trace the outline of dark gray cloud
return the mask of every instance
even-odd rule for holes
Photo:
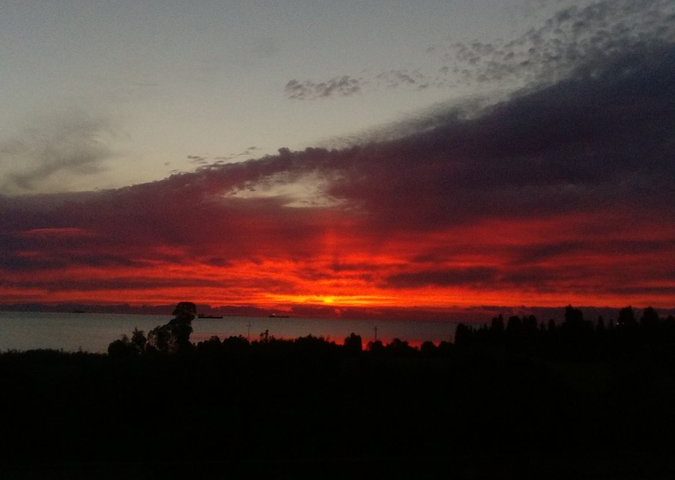
[[[318,82],[307,80],[300,81],[294,79],[289,81],[284,88],[284,92],[287,98],[295,100],[307,100],[325,98],[339,96],[350,96],[360,92],[364,84],[364,80],[359,78],[355,78],[348,75],[341,76],[332,78],[326,81]]]
[[[491,108],[476,118],[463,119],[452,112],[446,117],[438,116],[436,126],[392,142],[357,148],[345,162],[360,164],[332,186],[330,193],[337,197],[343,196],[363,205],[379,219],[406,221],[431,227],[489,216],[529,216],[588,210],[604,206],[658,208],[672,190],[675,119],[675,84],[669,80],[675,73],[675,51],[671,44],[615,56],[612,62],[605,62],[602,71],[582,66],[566,80],[555,85],[524,93]]]
[[[675,210],[663,208],[671,205],[674,174],[675,90],[675,47],[671,44],[661,44],[644,50],[615,56],[612,62],[605,61],[601,70],[582,65],[566,81],[534,91],[522,93],[485,111],[479,117],[466,119],[451,112],[446,117],[438,116],[420,132],[392,141],[372,143],[342,150],[308,149],[302,152],[281,151],[278,155],[228,165],[208,165],[194,173],[181,175],[129,190],[148,193],[176,188],[184,192],[220,195],[275,178],[282,182],[293,182],[311,172],[326,179],[326,193],[346,202],[350,209],[358,209],[382,225],[439,228],[488,217],[522,217],[553,215],[612,207],[618,209],[655,209],[670,218]]]
[[[345,75],[333,78],[326,81],[319,82],[311,80],[291,80],[285,85],[284,92],[286,97],[295,100],[312,100],[333,97],[345,97],[371,90],[382,88],[392,89],[405,88],[416,90],[424,90],[432,86],[437,86],[439,80],[419,70],[397,69],[391,69],[374,74],[356,77]]]
[[[174,176],[159,182],[117,191],[116,195],[124,199],[127,192],[160,193],[175,189],[200,198],[206,195],[224,195],[267,181],[291,183],[310,173],[326,180],[325,193],[344,201],[344,208],[360,212],[382,228],[438,229],[486,218],[527,218],[610,209],[618,211],[656,210],[666,219],[673,218],[672,195],[674,173],[675,91],[675,45],[662,43],[637,52],[630,51],[603,62],[602,69],[583,64],[563,82],[537,90],[523,92],[468,119],[453,113],[441,115],[419,132],[391,141],[372,143],[341,150],[309,149],[298,153],[283,149],[276,155],[234,164],[204,166],[198,172]],[[272,208],[276,205],[251,202],[251,206]]]
[[[479,41],[432,46],[427,50],[445,63],[439,70],[438,84],[450,85],[460,82],[465,84],[507,82],[519,85],[554,83],[564,78],[583,63],[592,68],[600,68],[602,62],[631,50],[640,51],[656,41],[672,42],[675,38],[675,4],[668,0],[602,0],[583,7],[573,6],[560,10],[541,25],[512,40],[491,42]]]
[[[286,97],[293,99],[314,99],[335,96],[347,96],[370,89],[385,88],[405,88],[414,90],[468,86],[482,93],[494,89],[513,91],[518,88],[538,88],[564,80],[583,64],[589,68],[602,69],[603,62],[610,61],[617,55],[631,51],[640,52],[658,42],[675,42],[675,4],[670,0],[600,0],[585,6],[572,6],[561,9],[537,26],[512,39],[502,40],[479,40],[432,45],[426,50],[437,63],[437,68],[391,69],[371,74],[363,74],[357,79],[347,75],[322,82],[307,80],[291,80],[285,87]]]
[[[375,77],[376,82],[388,88],[393,88],[406,87],[421,90],[428,88],[430,85],[431,80],[428,75],[426,75],[418,70],[412,71],[404,69],[396,69],[379,73]]]

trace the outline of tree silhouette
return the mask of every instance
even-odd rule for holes
[[[522,322],[519,316],[511,316],[508,320],[506,328],[506,333],[511,336],[520,334],[522,330]]]
[[[358,335],[352,332],[349,336],[345,338],[343,346],[346,351],[352,353],[360,353],[362,350],[362,338]]]
[[[657,327],[660,323],[660,319],[658,313],[655,309],[650,306],[644,309],[642,313],[641,321],[640,322],[642,326],[648,329],[653,329]]]
[[[370,352],[377,353],[381,352],[384,350],[384,346],[381,340],[375,340],[370,342],[369,342],[367,346],[367,350]]]
[[[491,321],[490,330],[493,335],[500,335],[504,333],[505,329],[505,327],[503,315],[500,314],[499,316],[492,319]]]
[[[569,305],[565,309],[565,315],[564,313],[565,323],[569,326],[578,326],[583,324],[584,320],[583,313],[581,309],[575,308]]]
[[[635,313],[631,305],[623,308],[619,311],[618,320],[618,325],[621,327],[628,328],[635,327],[637,323],[635,317]]]
[[[165,325],[157,327],[149,332],[146,345],[148,350],[166,353],[176,353],[190,349],[193,345],[189,342],[189,338],[193,330],[191,324],[192,320],[196,317],[196,305],[191,302],[179,302],[173,312],[175,318]]]
[[[430,341],[424,341],[420,347],[420,351],[423,355],[428,356],[433,356],[437,353],[438,349],[434,343]]]
[[[139,353],[144,351],[147,343],[147,339],[142,330],[138,330],[138,328],[134,328],[131,339],[131,344],[137,349]]]

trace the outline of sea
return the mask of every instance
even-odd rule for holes
[[[199,318],[192,321],[193,331],[191,341],[195,343],[217,336],[222,340],[231,336],[242,336],[253,342],[266,333],[274,338],[287,339],[310,335],[341,343],[351,332],[361,336],[365,344],[376,339],[388,343],[396,337],[416,346],[427,340],[435,342],[452,340],[457,322],[437,320],[367,320],[252,317],[227,316],[222,318]],[[51,349],[69,352],[83,351],[94,353],[105,353],[110,343],[125,334],[130,336],[135,327],[146,333],[153,328],[168,322],[172,316],[127,314],[26,312],[0,311],[0,351],[24,351],[38,349]]]

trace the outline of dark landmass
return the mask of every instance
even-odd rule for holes
[[[112,347],[109,355],[39,351],[0,354],[2,433],[0,440],[0,473],[2,478],[338,478],[586,478],[597,479],[674,478],[675,469],[675,319],[646,308],[639,317],[632,309],[622,309],[616,321],[586,320],[580,310],[569,307],[562,324],[540,323],[533,317],[495,318],[489,327],[458,327],[455,343],[425,343],[417,349],[400,340],[363,346],[360,338],[352,334],[341,346],[313,336],[279,341],[264,333],[254,343],[240,337],[189,344],[176,355],[145,349],[142,331]]]

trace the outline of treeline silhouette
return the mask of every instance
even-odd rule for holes
[[[352,333],[340,344],[322,337],[310,335],[293,339],[277,339],[266,331],[259,335],[259,340],[250,341],[242,336],[232,336],[222,340],[217,336],[213,336],[207,340],[185,346],[180,353],[186,355],[240,354],[250,352],[272,355],[319,355],[329,353],[340,356],[358,354],[366,351],[372,355],[395,357],[426,356],[446,356],[451,354],[454,345],[448,341],[441,341],[437,344],[427,340],[418,347],[410,345],[407,341],[396,338],[387,343],[379,340],[368,342],[365,346],[361,336]],[[135,329],[130,337],[126,335],[110,344],[108,348],[108,355],[114,358],[126,358],[145,355],[154,356],[161,356],[167,353],[148,348],[147,339],[143,331]]]
[[[620,309],[617,318],[606,320],[601,316],[594,320],[585,320],[583,311],[570,305],[565,308],[563,322],[559,325],[553,320],[541,323],[534,315],[512,316],[506,319],[501,315],[492,319],[489,325],[475,326],[458,324],[455,334],[455,344],[462,347],[505,348],[515,353],[541,356],[548,358],[599,359],[628,353],[636,349],[653,346],[665,346],[675,344],[675,318],[671,314],[662,319],[653,307],[646,307],[639,318],[631,306]]]
[[[146,335],[139,331],[112,343],[109,355],[47,351],[7,352],[0,354],[1,409],[0,472],[2,478],[390,478],[673,478],[675,474],[675,345],[672,317],[660,318],[647,309],[638,317],[632,309],[624,309],[615,321],[585,320],[578,309],[569,306],[561,325],[544,324],[531,317],[496,318],[490,325],[458,328],[454,342],[424,343],[418,349],[401,340],[366,343],[353,333],[340,345],[314,335],[295,339],[275,339],[265,331],[252,342],[243,337],[211,338],[170,353],[148,348]]]

